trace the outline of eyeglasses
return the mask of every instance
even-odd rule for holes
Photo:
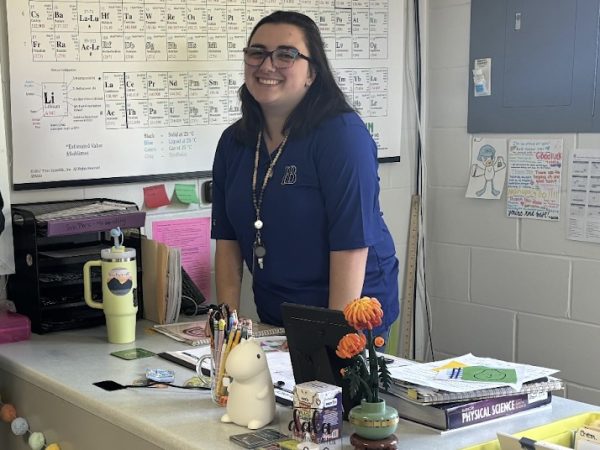
[[[272,51],[268,51],[260,47],[248,47],[243,49],[244,55],[244,62],[249,66],[254,67],[258,67],[262,65],[267,57],[270,57],[273,66],[278,69],[286,69],[292,67],[297,58],[301,58],[311,62],[310,58],[302,54],[297,49],[292,47],[278,48]]]

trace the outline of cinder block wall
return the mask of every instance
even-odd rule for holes
[[[428,187],[427,269],[433,321],[433,341],[436,359],[467,353],[557,368],[560,376],[567,381],[567,397],[600,405],[600,350],[597,344],[600,340],[600,245],[566,240],[567,166],[563,169],[561,220],[556,223],[542,221],[506,218],[505,193],[499,202],[464,198],[470,163],[469,143],[471,136],[466,132],[467,114],[470,2],[462,0],[425,0],[426,29],[427,131],[429,176]],[[543,138],[562,138],[564,143],[564,160],[567,161],[574,148],[600,148],[600,134],[543,134]],[[503,138],[540,136],[539,135],[489,135]]]

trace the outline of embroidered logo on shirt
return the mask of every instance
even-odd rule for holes
[[[289,165],[291,166],[285,166],[284,171],[284,175],[281,182],[282,185],[292,185],[296,183],[297,177],[296,173],[297,169],[298,168],[294,165]]]

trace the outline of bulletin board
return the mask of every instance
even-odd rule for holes
[[[209,176],[218,139],[225,128],[241,116],[237,92],[243,81],[242,50],[253,27],[260,18],[278,9],[298,10],[312,17],[320,27],[328,55],[340,86],[364,120],[379,146],[379,157],[383,160],[399,160],[401,119],[401,108],[391,106],[401,104],[402,86],[402,3],[389,0],[7,0],[10,61],[13,162],[13,186],[15,190],[47,187]]]

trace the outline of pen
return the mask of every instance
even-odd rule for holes
[[[214,370],[213,376],[218,376],[220,369],[220,363],[221,357],[223,350],[224,337],[225,331],[225,319],[220,319],[218,323],[218,330],[217,334],[218,338],[215,341],[215,353],[213,358]],[[218,390],[217,393],[218,396]]]
[[[237,329],[239,321],[238,316],[237,310],[234,309],[232,312],[231,316],[233,320],[233,328]]]
[[[185,355],[196,360],[197,360],[201,359],[199,357],[195,355],[184,351],[185,352],[181,352]]]
[[[233,348],[238,345],[242,336],[242,331],[243,330],[237,329],[234,337],[234,341],[232,345],[232,349]]]
[[[207,326],[205,326],[205,335],[206,337],[210,337],[212,338],[214,334],[213,324],[213,320],[214,310],[211,308],[210,310],[209,308],[207,320],[206,322]]]
[[[253,335],[253,324],[251,319],[247,319],[247,330],[248,338],[251,338]]]

